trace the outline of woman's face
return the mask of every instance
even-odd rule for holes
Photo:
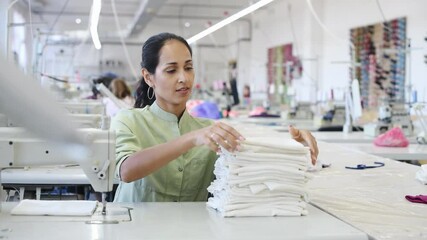
[[[189,50],[184,44],[176,40],[168,40],[160,50],[159,58],[159,62],[151,81],[153,87],[156,95],[156,100],[160,107],[167,111],[174,113],[185,110],[185,104],[191,95],[194,79],[194,74],[192,58]]]

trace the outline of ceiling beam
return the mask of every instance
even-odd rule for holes
[[[222,16],[203,16],[185,15],[178,15],[160,14],[156,14],[155,16],[156,18],[167,19],[186,19],[205,20],[222,20],[226,17]],[[248,21],[248,19],[242,18],[239,19],[235,21]]]
[[[216,4],[187,4],[171,3],[167,3],[163,5],[166,7],[179,7],[177,8],[185,7],[189,7],[204,8],[208,8],[213,9],[211,8],[229,9],[242,9],[243,6],[238,5],[234,5]]]
[[[82,16],[89,17],[90,9],[87,11],[65,11],[61,14],[63,15],[72,16],[77,16],[75,17]],[[37,14],[44,15],[57,15],[61,12],[57,11],[38,11]],[[120,13],[120,11],[118,14],[119,16],[132,17],[135,15],[134,12],[124,12]],[[112,17],[114,16],[112,12],[109,12],[101,11],[100,15],[103,16]]]

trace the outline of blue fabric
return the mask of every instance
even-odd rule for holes
[[[217,104],[210,102],[204,102],[194,107],[191,111],[192,115],[195,116],[203,118],[216,119],[220,119],[221,115],[218,107]]]

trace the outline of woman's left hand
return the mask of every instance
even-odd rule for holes
[[[203,145],[207,146],[214,151],[218,152],[221,146],[228,151],[232,152],[240,150],[240,142],[244,140],[244,138],[237,130],[230,126],[224,123],[220,122],[216,122],[210,126],[197,130],[193,132],[195,146]]]
[[[316,163],[319,152],[316,140],[308,130],[300,130],[290,125],[289,127],[289,131],[293,139],[309,147],[310,148],[311,158],[312,164],[315,165]]]

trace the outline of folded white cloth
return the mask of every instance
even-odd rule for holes
[[[225,217],[252,217],[273,216],[301,216],[306,215],[308,214],[307,210],[297,211],[292,211],[288,209],[277,208],[267,207],[253,207],[255,208],[239,209],[240,210],[225,211],[221,214]]]
[[[16,206],[12,209],[11,214],[14,215],[41,215],[64,216],[91,216],[96,209],[97,201],[65,201],[43,200],[34,200],[24,199]]]
[[[310,176],[307,172],[309,161],[310,163],[309,149],[294,140],[263,138],[249,138],[242,143],[242,151],[235,153],[230,153],[223,149],[220,156],[215,163],[214,173],[216,178],[207,189],[214,195],[208,199],[207,206],[216,209],[223,217],[246,216],[299,216],[307,214],[306,206],[307,196],[306,184]]]
[[[290,211],[297,212],[302,212],[306,207],[306,203],[302,202],[287,203],[285,204],[275,202],[277,203],[250,203],[232,204],[228,204],[224,206],[224,211],[229,211],[246,209],[250,208],[254,209],[257,208],[269,208],[267,207],[273,208],[277,208],[286,209]]]
[[[261,177],[275,179],[273,178],[286,179],[298,180],[301,182],[305,182],[309,177],[310,179],[310,175],[303,171],[300,171],[296,169],[290,169],[292,168],[287,169],[281,168],[283,169],[276,168],[278,169],[263,169],[261,165],[259,169],[257,172],[256,168],[257,167],[245,170],[244,171],[240,170],[234,171],[236,170],[230,170],[229,173],[229,178],[233,179],[237,178],[241,179]]]
[[[416,172],[416,179],[420,181],[421,183],[426,184],[427,184],[427,164],[423,164],[422,166],[421,164],[421,169]]]
[[[242,146],[244,151],[258,152],[279,153],[289,154],[290,153],[308,153],[309,149],[300,143],[292,139],[288,139],[269,137],[248,137],[244,142]]]
[[[277,153],[267,152],[261,153],[247,152],[244,151],[235,153],[237,159],[252,161],[258,162],[261,161],[269,161],[288,162],[301,163],[305,165],[307,160],[308,155],[308,151],[304,151],[299,153]]]
[[[255,202],[254,199],[242,198],[235,198],[231,200],[227,197],[225,192],[220,196],[215,197],[217,198],[210,198],[207,203],[208,206],[213,208],[220,212],[224,216],[278,216],[276,215],[285,216],[299,216],[307,214],[306,207],[306,203],[300,199],[296,198],[288,198],[284,197],[267,199],[269,198],[258,199]]]
[[[270,181],[279,182],[289,186],[293,186],[291,185],[302,187],[306,181],[302,180],[296,180],[277,177],[265,176],[261,176],[263,177],[258,177],[250,178],[246,177],[236,178],[235,179],[230,177],[228,181],[231,187],[232,186],[244,187],[246,186],[256,184],[264,184],[267,182],[272,182]]]

